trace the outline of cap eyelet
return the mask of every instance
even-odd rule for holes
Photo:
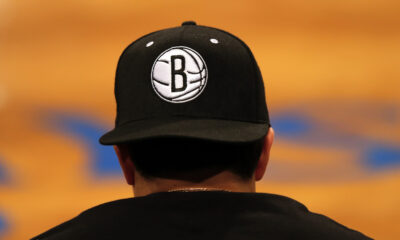
[[[147,47],[149,47],[153,45],[154,43],[154,41],[151,41],[147,43],[146,46]]]
[[[219,42],[217,39],[213,38],[212,39],[211,37],[210,42],[214,44],[218,44]]]

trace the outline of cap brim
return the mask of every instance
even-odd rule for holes
[[[102,136],[99,140],[102,145],[113,145],[128,142],[153,138],[168,137],[182,137],[200,139],[214,141],[234,143],[242,143],[254,141],[263,138],[267,133],[270,125],[267,123],[254,123],[238,121],[211,119],[198,119],[175,118],[171,119],[151,119],[134,121],[119,126]]]

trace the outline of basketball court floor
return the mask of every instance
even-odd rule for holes
[[[400,4],[396,0],[374,1],[195,1],[102,1],[0,0],[0,239],[27,239],[75,216],[85,209],[104,202],[132,196],[132,191],[124,181],[112,148],[98,145],[98,137],[113,126],[115,111],[113,84],[116,65],[120,54],[127,45],[139,37],[152,31],[180,25],[184,20],[195,20],[198,24],[221,28],[238,36],[248,44],[254,53],[264,77],[267,101],[276,136],[266,177],[258,184],[257,191],[286,195],[303,203],[312,211],[324,214],[351,228],[356,229],[376,239],[398,239],[400,234],[400,98]]]

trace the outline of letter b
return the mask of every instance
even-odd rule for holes
[[[185,69],[185,60],[184,56],[180,55],[172,55],[171,58],[171,91],[174,92],[179,92],[184,91],[187,87],[187,77],[184,71]],[[176,76],[179,75],[182,77],[182,86],[178,88],[176,86]],[[181,67],[180,69],[176,69],[176,60],[179,59],[181,63]]]

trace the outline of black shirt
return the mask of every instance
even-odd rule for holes
[[[371,239],[358,232],[350,229],[322,215],[309,212],[305,206],[298,202],[289,198],[273,194],[255,193],[240,193],[220,191],[199,191],[195,192],[166,192],[156,193],[143,197],[137,197],[108,202],[85,211],[78,216],[34,238],[36,240],[85,240],[132,239],[161,240],[170,239],[177,240],[182,239],[186,240],[225,239],[244,239],[248,240],[261,239],[319,239],[323,240],[336,239]]]

